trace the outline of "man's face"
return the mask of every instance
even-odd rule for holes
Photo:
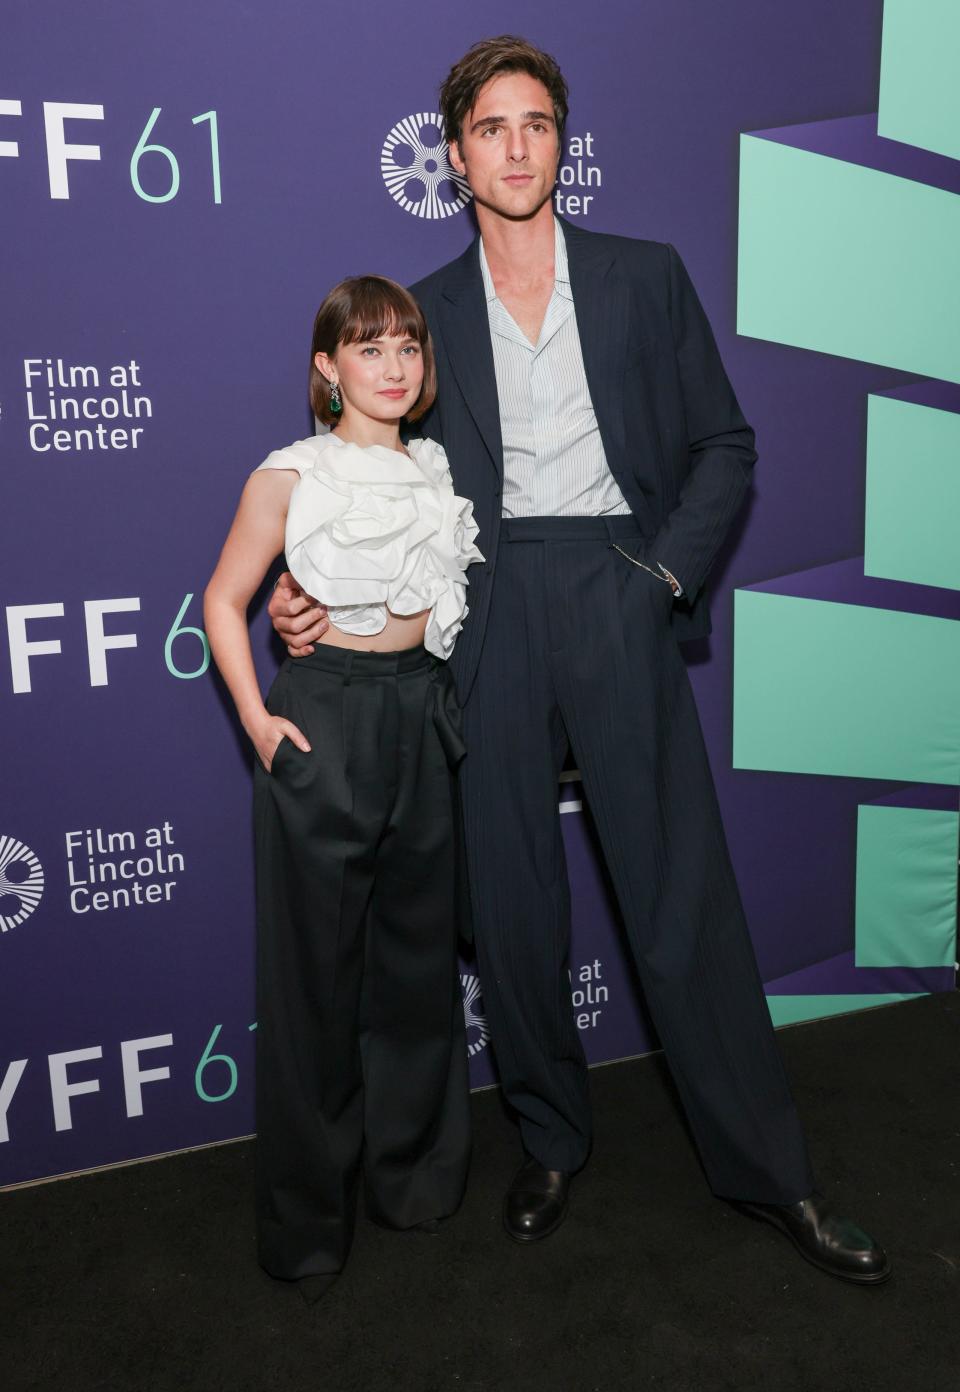
[[[560,153],[559,138],[551,100],[544,85],[524,72],[501,74],[482,86],[474,108],[465,118],[460,142],[450,144],[450,159],[455,169],[466,177],[477,202],[510,219],[524,219],[534,214],[553,193]]]

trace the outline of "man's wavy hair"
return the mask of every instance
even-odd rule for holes
[[[447,143],[460,142],[465,120],[473,109],[482,87],[497,75],[514,72],[523,72],[543,83],[551,99],[559,139],[562,139],[568,112],[568,88],[559,66],[553,57],[521,38],[512,34],[479,41],[454,65],[440,89],[440,105],[444,123],[444,132]]]

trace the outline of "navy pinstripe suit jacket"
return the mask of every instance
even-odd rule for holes
[[[711,329],[678,253],[666,244],[586,231],[561,219],[586,374],[607,462],[646,539],[643,555],[662,564],[682,583],[685,598],[674,607],[674,629],[679,640],[703,636],[711,629],[703,582],[749,489],[755,454],[753,433],[744,419],[721,362]],[[416,428],[445,446],[457,492],[473,500],[486,564],[470,568],[470,613],[451,660],[462,700],[469,694],[483,642],[498,548],[503,460],[496,378],[476,239],[462,255],[410,288],[424,310],[433,340],[438,372],[438,399]]]

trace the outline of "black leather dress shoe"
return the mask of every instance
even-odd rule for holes
[[[836,1213],[829,1200],[819,1193],[813,1193],[808,1198],[791,1205],[781,1205],[741,1202],[737,1205],[741,1210],[776,1226],[788,1236],[804,1258],[825,1272],[845,1280],[863,1284],[880,1284],[890,1277],[891,1267],[883,1248],[871,1237],[852,1221]]]
[[[569,1175],[564,1171],[546,1169],[529,1156],[515,1176],[505,1197],[503,1211],[503,1220],[507,1233],[517,1242],[532,1242],[545,1237],[557,1229],[565,1217],[569,1188]]]

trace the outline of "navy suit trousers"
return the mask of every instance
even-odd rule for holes
[[[584,1164],[592,1141],[587,1072],[573,1012],[568,974],[569,896],[558,810],[558,775],[572,746],[652,1017],[713,1191],[728,1198],[790,1204],[814,1189],[803,1135],[774,1036],[730,860],[688,675],[670,627],[671,587],[615,549],[655,566],[631,517],[518,519],[504,522],[480,667],[465,710],[466,757],[461,775],[478,960],[492,1039],[506,1099],[518,1111],[525,1150],[547,1167],[574,1171]]]

